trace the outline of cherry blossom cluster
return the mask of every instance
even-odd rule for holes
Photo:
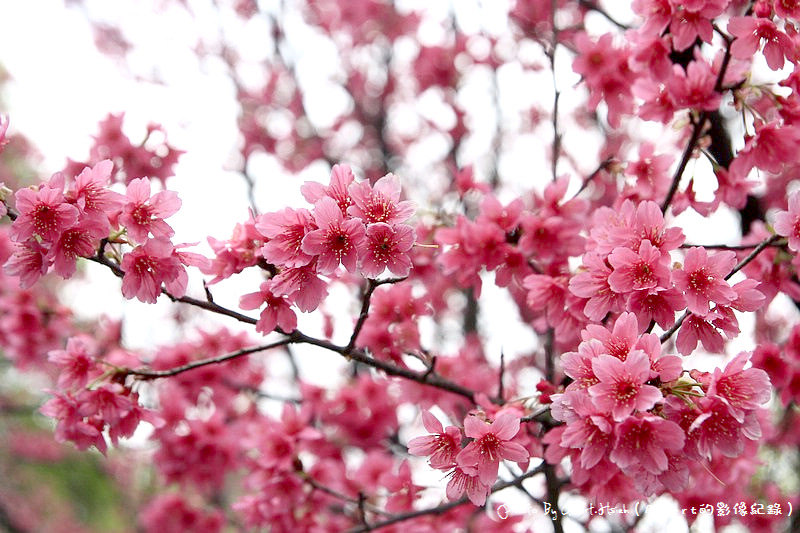
[[[135,297],[144,302],[154,303],[164,286],[175,296],[179,297],[185,294],[188,279],[184,265],[205,266],[208,261],[200,255],[179,250],[183,245],[174,246],[170,240],[175,231],[163,220],[176,212],[181,204],[175,192],[164,190],[151,195],[151,187],[149,178],[138,178],[129,182],[125,196],[108,188],[113,164],[106,160],[84,170],[71,181],[62,173],[56,173],[46,182],[36,188],[21,189],[14,194],[17,215],[9,234],[18,247],[5,265],[6,272],[19,277],[23,287],[29,287],[51,269],[65,279],[75,275],[77,257],[92,258],[103,252],[100,241],[130,245],[132,249],[122,255],[119,267],[122,272],[122,293],[128,300]]]
[[[69,339],[65,350],[50,351],[49,359],[60,371],[57,383],[58,389],[50,392],[55,396],[42,406],[41,412],[57,421],[55,437],[59,442],[72,441],[80,451],[93,446],[103,453],[107,450],[105,434],[115,446],[121,438],[130,437],[143,419],[157,427],[162,423],[161,418],[152,411],[143,408],[139,405],[137,393],[123,383],[105,379],[116,374],[115,368],[131,361],[130,354],[119,351],[109,354],[100,362],[97,345],[89,336],[77,336]]]
[[[564,199],[569,181],[563,179],[548,185],[542,196],[535,195],[529,207],[520,198],[504,206],[490,193],[486,194],[480,204],[480,212],[474,221],[460,214],[452,227],[443,227],[436,232],[436,240],[445,251],[436,259],[446,275],[453,275],[462,286],[471,287],[479,296],[482,285],[481,270],[495,271],[495,284],[515,291],[533,269],[556,271],[566,264],[569,257],[579,254],[583,248],[584,237],[580,235],[580,220],[587,205],[583,199]],[[541,298],[531,302],[534,309],[555,307],[551,298]]]
[[[513,440],[520,430],[519,414],[512,411],[496,412],[494,420],[490,423],[473,414],[464,418],[463,435],[461,429],[451,425],[443,429],[441,422],[427,410],[422,412],[424,428],[433,435],[411,439],[408,444],[409,453],[429,457],[429,466],[446,472],[449,479],[446,492],[449,499],[454,500],[465,494],[474,505],[483,505],[497,477],[500,463],[506,460],[518,463],[523,469],[527,468],[530,455],[523,445]],[[464,436],[472,440],[462,447]]]
[[[610,312],[630,311],[637,316],[639,332],[643,332],[655,324],[666,330],[675,325],[675,312],[685,309],[690,313],[679,330],[676,343],[679,352],[687,356],[695,349],[699,340],[707,350],[720,351],[724,343],[720,330],[731,338],[739,333],[738,322],[732,310],[755,311],[765,302],[765,296],[757,290],[759,282],[748,278],[732,286],[726,281],[736,264],[736,254],[729,250],[709,254],[703,247],[692,247],[686,250],[682,268],[674,268],[670,253],[684,243],[684,237],[680,229],[667,227],[657,203],[646,201],[636,205],[626,200],[617,211],[602,207],[595,212],[586,252],[583,256],[583,270],[569,281],[569,289],[575,295],[586,300],[583,311],[590,320],[599,321]]]
[[[687,461],[711,460],[713,453],[735,458],[742,453],[746,440],[760,439],[761,432],[757,416],[760,406],[770,398],[771,385],[766,372],[755,368],[743,369],[751,354],[742,352],[722,370],[718,369],[712,374],[691,371],[691,378],[683,375],[681,358],[673,355],[662,355],[659,338],[653,334],[639,334],[636,316],[631,313],[622,313],[611,330],[599,325],[587,326],[577,352],[565,353],[562,358],[565,373],[571,380],[562,393],[552,395],[552,416],[566,424],[551,431],[545,439],[550,445],[546,457],[553,462],[571,456],[574,482],[587,488],[593,496],[600,498],[607,495],[607,481],[614,479],[613,490],[620,491],[621,502],[665,491],[679,491],[684,489],[688,479]]]
[[[168,144],[162,127],[152,124],[140,145],[123,133],[123,114],[107,116],[86,164],[73,163],[38,186],[20,187],[0,168],[0,180],[19,190],[12,193],[0,183],[0,214],[13,222],[0,228],[0,347],[17,367],[43,370],[55,382],[42,412],[55,419],[57,440],[102,451],[132,434],[142,421],[151,423],[156,484],[169,492],[153,498],[140,519],[144,529],[223,531],[228,520],[250,529],[328,531],[382,529],[512,531],[521,517],[493,522],[473,506],[492,506],[505,488],[516,487],[536,501],[559,505],[559,495],[579,495],[588,501],[628,503],[670,493],[683,507],[766,498],[799,502],[759,474],[761,448],[796,450],[800,388],[800,327],[775,316],[790,299],[800,308],[800,192],[793,192],[800,169],[800,30],[800,2],[772,0],[634,0],[629,22],[593,2],[517,0],[508,6],[509,32],[470,35],[461,31],[457,5],[438,43],[422,39],[434,22],[424,13],[403,13],[383,0],[314,0],[298,12],[341,54],[332,83],[346,100],[329,123],[316,123],[291,53],[291,26],[269,11],[270,67],[258,82],[229,42],[200,43],[203,55],[217,49],[236,89],[242,176],[248,183],[253,213],[225,239],[208,238],[212,260],[184,250],[168,220],[182,205],[175,192],[151,188],[171,176],[180,151]],[[131,354],[96,330],[89,338],[47,291],[46,272],[72,278],[83,256],[122,278],[122,296],[153,304],[162,293],[185,305],[245,324],[275,342],[259,345],[247,334],[209,327],[147,354]],[[293,173],[321,161],[332,165],[329,183],[307,182],[299,188],[308,204],[258,215],[253,157],[259,151]],[[533,187],[520,193],[506,171],[507,140],[545,128],[553,138],[544,151],[551,165],[530,164]],[[432,210],[419,212],[402,196],[399,175],[419,173],[413,149],[429,133],[444,143],[443,157],[428,166]],[[207,288],[205,300],[187,296],[188,267],[197,267],[213,285],[250,268],[261,277],[237,299],[244,314],[217,303]],[[551,69],[555,101],[514,108],[501,90],[510,69],[535,76]],[[735,244],[689,240],[680,215],[738,215],[741,233]],[[465,107],[474,77],[486,80],[494,93],[498,124],[484,156],[470,155],[481,134],[478,115]],[[307,383],[291,347],[297,343],[346,363],[337,386]],[[495,322],[516,317],[537,338],[514,353],[491,349],[486,335]],[[701,372],[687,356],[720,357],[743,329],[742,313],[753,315],[756,348]],[[323,305],[334,283],[343,284],[358,315],[336,316]],[[439,487],[422,487],[407,452],[422,457],[443,480]],[[226,7],[245,24],[265,13],[263,3],[245,0]],[[485,307],[481,289],[491,282],[514,303],[496,311]],[[426,436],[408,435],[402,412],[421,409]],[[604,136],[596,153],[583,149],[569,127]],[[441,121],[420,113],[404,122],[424,99],[449,110]],[[298,312],[322,314],[321,334],[298,329]],[[735,518],[758,532],[778,527],[756,516]],[[586,89],[585,104],[570,110],[562,93]],[[764,62],[773,82],[756,81],[752,58]],[[289,360],[288,379],[272,371],[277,357]],[[544,496],[521,484],[536,475],[546,488]],[[580,79],[577,85],[561,83],[567,64]],[[437,488],[449,500],[422,509]],[[5,147],[8,119],[0,115],[0,152]],[[352,328],[344,344],[333,342],[343,323]],[[360,180],[338,160],[360,166],[366,179]],[[518,125],[503,120],[519,111]],[[446,428],[433,411],[454,422]]]
[[[170,531],[203,531],[214,533],[221,531],[224,524],[224,517],[221,511],[213,511],[209,512],[192,505],[185,496],[179,493],[165,493],[152,500],[142,511],[140,521],[147,531],[165,530]]]
[[[45,286],[35,286],[27,290],[20,290],[20,279],[0,271],[0,346],[5,356],[21,369],[32,369],[39,366],[49,351],[63,346],[64,337],[72,331],[70,310],[58,301],[54,293]],[[3,226],[0,230],[0,263],[4,263],[11,257],[14,248],[8,234],[8,226]]]
[[[753,353],[753,366],[764,370],[768,375],[777,395],[785,406],[800,402],[800,327],[795,326],[791,331],[787,340],[780,345],[773,342],[767,342],[756,347]]]
[[[244,309],[256,309],[267,303],[256,328],[265,334],[279,327],[288,333],[296,328],[296,318],[292,305],[304,313],[315,310],[327,294],[326,282],[318,276],[333,276],[341,265],[350,273],[359,273],[370,279],[377,278],[386,270],[399,277],[407,276],[411,267],[410,251],[416,238],[413,227],[405,223],[415,210],[410,202],[401,200],[399,179],[392,175],[385,176],[372,185],[367,182],[356,182],[352,172],[347,165],[335,165],[332,171],[330,184],[326,186],[309,181],[300,188],[304,198],[313,205],[313,210],[288,208],[281,211],[259,215],[253,226],[264,242],[259,255],[276,270],[275,274],[261,284],[260,291],[242,296],[240,306]],[[236,272],[238,266],[221,268],[225,271]],[[220,270],[218,253],[214,271]]]
[[[99,124],[100,131],[94,138],[94,143],[90,150],[88,161],[82,162],[69,160],[64,173],[78,175],[86,166],[92,166],[109,158],[114,164],[111,180],[129,185],[134,179],[147,178],[160,181],[165,188],[167,179],[174,176],[174,168],[183,152],[168,143],[165,130],[161,125],[153,123],[147,125],[144,139],[139,142],[132,141],[123,131],[124,113],[110,114]]]

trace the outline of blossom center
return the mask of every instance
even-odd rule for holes
[[[649,264],[645,262],[641,262],[636,265],[635,272],[634,276],[636,281],[639,285],[644,285],[649,283],[653,281],[653,273],[651,269]]]
[[[618,401],[623,402],[628,402],[638,394],[640,388],[638,384],[626,381],[617,383],[616,392],[616,397]]]
[[[367,207],[367,213],[368,219],[372,222],[388,222],[394,213],[393,204],[386,199],[380,196],[378,197],[373,197]]]
[[[40,204],[36,206],[33,217],[34,221],[34,225],[37,231],[40,235],[53,230],[56,226],[56,212],[48,204]]]
[[[151,210],[149,206],[143,204],[136,207],[133,211],[131,215],[135,223],[139,225],[146,225],[150,223],[152,216]]]
[[[489,433],[481,437],[479,444],[481,456],[488,456],[489,461],[495,461],[499,456],[500,441],[493,433]]]
[[[700,269],[690,273],[688,276],[688,286],[694,291],[701,294],[705,292],[713,278],[712,276],[708,275],[705,269]]]

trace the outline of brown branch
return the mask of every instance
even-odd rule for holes
[[[682,176],[688,163],[691,158],[697,142],[700,138],[708,116],[708,113],[704,111],[699,116],[694,123],[692,132],[682,155],[679,165],[674,173],[670,187],[661,207],[661,211],[665,214],[678,188]]]
[[[358,336],[368,316],[371,303],[371,298],[374,291],[380,285],[397,283],[406,279],[406,277],[401,278],[392,278],[380,280],[370,279],[367,280],[368,283],[362,299],[362,305],[359,316],[356,322],[353,332],[345,349],[349,352],[354,347]]]
[[[329,341],[308,336],[297,330],[291,334],[294,343],[304,343],[314,345],[338,353],[348,359],[352,360],[381,371],[390,376],[401,377],[421,384],[430,386],[459,395],[473,402],[476,391],[460,385],[438,375],[429,368],[423,372],[418,372],[383,361],[374,358],[368,355],[366,351],[356,348],[348,350],[346,346],[339,346]],[[504,403],[501,398],[493,397],[489,400],[500,405]]]
[[[546,488],[546,499],[554,509],[560,509],[558,505],[560,490],[562,485],[557,476],[555,466],[545,462],[542,465],[544,468]],[[554,533],[563,533],[562,516],[562,512],[556,512],[551,515],[554,529]]]
[[[736,245],[718,244],[708,244],[704,245],[698,244],[690,244],[686,243],[679,246],[682,248],[702,247],[706,249],[739,251],[742,250],[751,250],[761,245],[761,243]],[[787,241],[785,240],[779,240],[769,244],[770,247],[781,247],[786,245]]]
[[[552,31],[550,46],[546,53],[550,63],[553,88],[554,92],[552,120],[552,125],[554,137],[552,148],[552,164],[551,169],[553,182],[557,180],[557,166],[561,148],[561,138],[558,127],[558,120],[560,93],[558,89],[555,60],[555,56],[558,44],[559,33],[556,24],[556,13],[558,6],[558,0],[551,0],[550,10]]]
[[[364,509],[376,514],[387,516],[393,516],[388,512],[380,509],[373,505],[366,503],[361,496],[358,499],[352,498],[344,494],[338,492],[328,487],[321,484],[304,472],[298,472],[299,476],[310,486],[314,489],[329,495],[342,501],[356,505],[360,509]]]
[[[587,177],[583,181],[579,189],[575,194],[573,198],[578,196],[582,191],[586,189],[591,182],[599,175],[601,171],[608,169],[615,160],[611,155],[599,163],[593,172]]]
[[[696,120],[689,140],[682,155],[680,163],[673,176],[671,184],[667,194],[661,207],[661,211],[665,214],[678,188],[681,179],[689,160],[690,160],[698,141],[702,135],[706,123],[711,114],[707,111],[702,111]],[[719,31],[726,43],[726,47],[725,52],[715,84],[714,91],[719,92],[723,92],[722,84],[731,58],[731,52],[730,52],[732,40],[723,33]]]
[[[617,20],[613,17],[605,10],[599,6],[597,2],[595,2],[588,0],[579,0],[579,5],[584,8],[588,10],[593,11],[601,15],[610,22],[618,28],[622,30],[627,30],[631,28],[627,25]]]
[[[373,531],[411,519],[429,515],[440,515],[452,509],[468,503],[469,499],[465,496],[460,499],[439,505],[435,507],[413,511],[393,516],[386,520],[370,525],[366,525],[348,530],[348,533],[363,533],[369,531]],[[499,482],[492,487],[491,492],[493,494],[511,487],[520,485],[522,481],[540,473],[545,469],[545,462],[543,464],[509,481]]]
[[[739,262],[724,279],[727,280],[756,258],[759,253],[776,241],[781,237],[778,235],[773,235],[763,241],[754,248],[752,252]]]
[[[291,336],[286,338],[266,345],[252,347],[238,350],[221,356],[211,357],[195,361],[179,366],[163,370],[154,370],[145,368],[139,369],[121,369],[119,373],[125,375],[131,375],[143,380],[147,380],[173,376],[188,371],[205,366],[222,363],[228,361],[254,353],[286,345],[292,342]]]
[[[353,360],[383,372],[388,375],[403,378],[459,395],[474,403],[475,391],[443,378],[429,368],[424,372],[417,372],[387,362],[374,359],[362,350],[346,346],[339,346],[331,342],[306,335],[296,329],[284,339],[268,345],[246,349],[250,353],[284,345],[304,343],[321,347],[340,354],[349,360]],[[253,325],[257,323],[256,319],[211,302],[190,297],[176,297],[162,287],[161,292],[173,301],[191,305]],[[150,379],[169,376],[200,366],[217,363],[217,357],[210,360],[198,361],[182,367],[160,371],[142,370],[137,372],[127,368],[128,373]],[[123,277],[124,273],[118,264],[105,257],[103,252],[107,241],[103,240],[96,255],[87,259],[107,267],[118,277]],[[223,361],[246,354],[240,351],[221,356]],[[399,281],[396,277],[376,282],[376,284],[393,283]],[[501,406],[504,402],[502,398],[492,397],[490,401]],[[16,213],[9,208],[8,212],[12,220],[16,219]]]

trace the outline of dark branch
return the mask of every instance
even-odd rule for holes
[[[291,336],[284,339],[265,345],[243,349],[220,356],[203,359],[165,370],[139,369],[122,369],[118,372],[125,375],[132,375],[144,380],[154,379],[172,376],[201,367],[225,362],[254,353],[286,345],[292,342]]]
[[[366,525],[348,530],[348,533],[362,533],[376,530],[408,520],[422,516],[433,515],[440,515],[452,509],[470,502],[466,496],[454,501],[430,508],[418,510],[393,516],[392,518],[370,525]],[[544,471],[544,462],[543,464],[521,475],[516,477],[512,480],[498,483],[492,487],[491,493],[496,493],[510,487],[518,486],[523,481]]]
[[[381,280],[367,279],[368,283],[362,299],[362,305],[360,313],[349,341],[345,349],[349,352],[354,347],[358,336],[368,316],[371,303],[371,297],[375,289],[380,285],[397,283],[406,279],[405,277],[403,278],[392,278]]]

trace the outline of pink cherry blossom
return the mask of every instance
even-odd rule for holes
[[[690,2],[680,2],[676,0],[669,0],[673,7],[673,18],[670,24],[670,32],[673,36],[673,46],[675,50],[682,51],[689,47],[698,38],[707,43],[711,43],[713,32],[711,19],[721,14],[727,5],[729,0],[698,0]]]
[[[580,343],[577,352],[570,352],[564,353],[561,357],[561,363],[565,374],[574,380],[566,387],[566,391],[580,390],[584,390],[600,382],[595,374],[592,365],[593,360],[603,354],[605,349],[600,341],[596,339],[590,339]]]
[[[275,283],[274,279],[262,283],[258,292],[243,295],[240,299],[240,308],[247,310],[260,308],[264,304],[268,305],[262,311],[256,326],[256,331],[267,334],[280,327],[283,332],[290,333],[297,327],[297,318],[286,297],[274,295],[272,288]]]
[[[639,31],[644,34],[659,35],[667,28],[671,21],[673,8],[669,0],[633,0],[632,5],[633,11],[644,18],[644,22]]]
[[[783,124],[775,120],[768,122],[757,122],[755,126],[756,131],[754,136],[746,136],[744,147],[737,156],[737,160],[741,160],[739,171],[743,176],[754,166],[777,174],[784,166],[796,163],[800,160],[800,154],[796,149],[797,144],[800,143],[800,127],[793,124]]]
[[[310,211],[306,209],[294,209],[286,207],[281,211],[261,215],[255,223],[255,229],[268,239],[261,249],[261,253],[267,261],[273,264],[293,268],[308,264],[313,259],[310,255],[303,252],[301,245],[303,239],[308,232],[317,229]]]
[[[284,269],[273,278],[274,282],[270,289],[276,296],[287,296],[302,312],[310,312],[317,308],[327,294],[327,284],[317,276],[315,263],[301,267]]]
[[[790,363],[783,354],[781,347],[773,343],[766,343],[758,346],[754,349],[752,357],[753,368],[763,369],[767,374],[772,385],[777,389],[782,389],[787,383],[791,377],[792,371]]]
[[[107,233],[109,229],[109,219],[115,219],[125,200],[125,197],[109,189],[109,182],[113,168],[113,162],[104,159],[92,167],[86,167],[75,179],[72,189],[67,196],[81,210],[83,217],[91,219],[100,229],[98,233]]]
[[[634,411],[645,411],[651,408],[657,403],[663,400],[661,392],[655,387],[644,383],[650,379],[650,360],[644,352],[637,350],[630,353],[624,362],[610,355],[602,355],[592,360],[592,369],[599,382],[587,389],[598,408],[611,412],[615,420],[620,421],[624,419]]]
[[[596,321],[602,320],[609,311],[622,311],[624,304],[624,296],[612,290],[609,283],[609,278],[613,270],[609,265],[606,258],[593,252],[589,252],[583,256],[583,265],[585,269],[569,279],[569,290],[577,296],[588,299],[583,310],[584,314],[591,320]]]
[[[263,236],[255,229],[255,222],[252,218],[243,223],[235,224],[230,240],[218,240],[212,237],[208,237],[208,242],[215,254],[211,264],[201,268],[202,272],[215,277],[208,284],[214,284],[258,263],[259,257],[258,251],[263,242]]]
[[[735,457],[741,454],[744,448],[745,438],[752,440],[759,438],[761,434],[760,425],[752,412],[747,413],[742,416],[738,416],[724,399],[714,396],[701,398],[698,404],[700,408],[700,413],[688,429],[689,435],[696,443],[699,454],[703,457],[710,459],[715,449],[727,457]]]
[[[678,424],[660,417],[650,415],[628,417],[615,427],[616,440],[609,457],[617,466],[624,470],[634,467],[640,467],[653,474],[658,474],[665,471],[668,467],[668,452],[679,452],[683,447],[685,438],[684,433]]]
[[[776,15],[783,18],[792,18],[796,20],[800,19],[800,1],[796,0],[776,0],[772,3]]]
[[[360,218],[367,224],[382,222],[391,225],[405,222],[414,213],[414,205],[408,201],[400,201],[400,193],[401,189],[399,179],[391,173],[381,178],[372,187],[368,182],[352,183],[348,188],[353,204],[346,210],[349,215]]]
[[[690,315],[685,319],[678,332],[676,340],[676,345],[678,352],[684,355],[689,355],[696,347],[698,342],[702,342],[705,349],[711,352],[718,352],[724,350],[724,340],[717,329],[709,320],[719,317],[713,312],[705,317],[700,317],[696,315]]]
[[[160,191],[152,196],[149,178],[138,178],[131,181],[128,186],[126,196],[126,202],[119,218],[120,222],[126,229],[132,240],[138,243],[144,243],[150,234],[156,238],[170,238],[174,233],[173,229],[163,220],[180,210],[181,202],[177,195],[174,191]]]
[[[4,265],[3,269],[6,274],[18,277],[21,288],[26,289],[32,286],[42,276],[46,274],[51,264],[51,260],[47,258],[47,250],[35,240],[31,239],[22,243],[17,243],[13,254]]]
[[[742,352],[727,364],[724,370],[716,368],[711,379],[707,392],[707,396],[718,396],[726,400],[731,409],[736,413],[742,414],[746,411],[756,409],[769,400],[771,395],[771,389],[769,377],[765,371],[757,368],[744,369],[745,365],[750,358],[751,354],[747,352]]]
[[[477,471],[480,482],[486,485],[490,485],[496,480],[500,462],[505,459],[517,462],[523,462],[528,460],[529,454],[519,443],[509,441],[519,432],[519,417],[511,413],[502,413],[491,423],[485,422],[474,416],[469,416],[464,420],[465,435],[474,439],[457,455],[457,462],[462,468],[477,466]]]
[[[678,108],[687,108],[711,111],[715,110],[719,107],[721,100],[721,94],[715,90],[716,76],[708,63],[701,59],[697,59],[689,64],[685,71],[678,65],[673,66],[672,76],[668,78],[666,85],[672,100]]]
[[[93,225],[89,221],[85,221],[64,231],[53,244],[48,253],[48,257],[53,263],[55,272],[64,278],[70,278],[76,272],[76,261],[78,257],[90,257],[96,254],[100,239],[108,234],[101,226]]]
[[[457,466],[447,475],[450,477],[446,489],[446,494],[449,500],[453,501],[459,499],[465,492],[471,503],[477,506],[483,506],[491,489],[491,485],[482,482],[475,467],[467,467]]]
[[[670,274],[668,265],[669,255],[664,255],[646,239],[640,244],[638,252],[622,247],[615,248],[608,257],[608,261],[615,270],[608,276],[608,282],[611,289],[619,293],[626,293],[634,290],[653,289],[657,287],[666,287],[669,282]]]
[[[569,395],[568,404],[573,413],[573,418],[568,422],[563,432],[560,442],[561,446],[580,449],[580,466],[587,469],[594,467],[605,457],[607,457],[614,443],[613,420],[597,406],[593,402],[587,395],[579,394]]]
[[[636,291],[630,294],[627,304],[627,309],[636,315],[640,331],[645,331],[653,321],[666,330],[675,323],[675,313],[686,307],[685,300],[682,293],[673,288],[653,292],[645,291]]]
[[[795,252],[800,252],[800,191],[796,191],[789,195],[788,204],[788,211],[781,211],[776,215],[774,227],[776,233],[788,238],[788,245],[791,250]]]
[[[434,468],[442,470],[448,470],[456,464],[456,456],[461,450],[461,431],[452,425],[444,429],[440,421],[428,411],[423,409],[422,416],[425,429],[432,435],[413,438],[408,443],[409,454],[423,456],[429,456],[429,464]]]
[[[784,56],[787,51],[792,49],[792,43],[788,36],[777,28],[773,22],[767,18],[745,17],[732,17],[728,23],[727,30],[736,38],[731,46],[730,52],[733,57],[741,59],[749,59],[756,53],[762,40],[764,44],[763,52],[770,70],[780,70],[784,64]]]
[[[66,389],[78,389],[83,387],[92,379],[100,375],[102,371],[98,366],[95,355],[96,347],[94,340],[86,335],[69,338],[65,350],[53,350],[48,355],[48,360],[62,368],[58,380],[58,387]]]
[[[324,186],[316,182],[305,182],[300,189],[303,196],[308,202],[315,205],[322,199],[326,197],[332,198],[336,203],[343,215],[347,213],[349,207],[353,205],[353,200],[348,189],[355,179],[352,171],[349,165],[343,164],[338,164],[333,166],[329,186]]]
[[[314,208],[314,216],[315,222],[319,229],[308,232],[303,239],[301,248],[303,252],[309,255],[318,257],[317,270],[322,275],[332,274],[341,263],[350,273],[355,271],[359,250],[363,243],[365,235],[364,224],[358,219],[345,219],[335,200],[326,196],[318,201]]]
[[[100,430],[95,424],[88,422],[83,413],[83,408],[77,398],[71,394],[63,394],[54,392],[54,397],[46,402],[40,409],[41,413],[57,420],[55,439],[59,442],[73,442],[79,450],[84,450],[94,445],[101,453],[105,453],[107,449],[107,444],[101,432],[102,424]]]
[[[76,207],[66,202],[61,189],[43,185],[36,191],[28,188],[19,190],[15,193],[16,207],[19,215],[12,225],[10,236],[19,243],[37,235],[49,243],[55,241],[63,231],[72,226],[78,221],[79,212]]]
[[[224,516],[220,510],[203,510],[191,505],[185,495],[179,492],[159,494],[145,506],[138,518],[147,533],[156,533],[160,531],[176,531],[217,533],[222,530],[224,523]]]
[[[686,253],[683,269],[673,271],[672,278],[676,288],[684,292],[686,298],[688,310],[697,315],[704,316],[709,312],[709,304],[713,302],[724,305],[729,303],[736,299],[738,295],[724,279],[736,264],[736,257],[734,253],[729,251],[718,252],[709,256],[703,247],[692,247]]]
[[[639,338],[638,327],[636,316],[632,313],[622,313],[615,322],[611,331],[599,324],[589,324],[581,334],[581,338],[585,341],[591,339],[596,339],[601,342],[605,353],[624,361],[636,344]]]
[[[393,226],[380,222],[369,225],[366,230],[366,237],[360,251],[361,272],[368,278],[374,278],[381,274],[387,268],[393,274],[400,277],[407,276],[412,265],[409,253],[414,243],[415,235],[413,227],[403,224]]]
[[[155,303],[161,291],[161,283],[169,283],[177,279],[184,270],[177,258],[173,255],[174,247],[170,242],[164,239],[150,239],[145,244],[138,246],[128,253],[124,255],[120,266],[124,274],[122,284],[122,294],[129,299],[135,297],[146,303]],[[174,294],[174,296],[183,296],[183,294]]]

